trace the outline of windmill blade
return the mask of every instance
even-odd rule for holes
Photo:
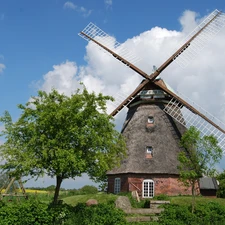
[[[106,47],[108,49],[102,48],[109,52],[107,49],[111,50],[115,53],[119,55],[131,63],[134,64],[141,60],[140,59],[140,58],[134,55],[134,54],[124,47],[124,45],[115,40],[116,39],[106,33],[94,24],[93,23],[89,23],[78,35],[85,39],[85,40],[90,41],[91,39],[91,41],[95,40],[94,42],[98,44],[101,48],[102,46],[97,43],[100,43]]]
[[[225,14],[217,10],[214,10],[208,17],[187,36],[183,42],[185,42],[179,49],[160,66],[154,73],[150,75],[151,80],[153,80],[169,65],[174,61],[178,63],[181,67],[185,67],[194,59],[198,56],[201,51],[216,35],[225,25]]]
[[[149,78],[148,74],[147,74],[143,71],[137,67],[132,63],[129,61],[128,60],[130,59],[126,59],[118,54],[114,51],[101,43],[97,40],[95,39],[97,39],[94,35],[94,38],[88,35],[90,33],[85,33],[86,31],[86,27],[83,32],[82,30],[79,34],[79,36],[80,36],[86,40],[89,40],[93,42],[97,45],[101,47],[101,48],[105,50],[118,60],[122,62],[125,65],[129,67],[139,74],[143,77],[148,79]]]
[[[221,12],[217,10],[214,10],[208,17],[204,19],[204,21],[197,26],[182,42],[185,43],[190,39],[192,39],[190,47],[180,56],[179,54],[175,56],[173,60],[177,60],[175,62],[184,69],[190,62],[196,58],[199,54],[207,45],[222,29],[225,25],[225,13]]]
[[[225,124],[224,124],[205,110],[196,104],[192,103],[192,105],[187,102],[190,101],[187,97],[182,97],[182,98],[176,94],[165,87],[162,83],[162,81],[158,80],[160,81],[153,82],[157,85],[170,95],[173,97],[167,105],[165,106],[164,111],[178,122],[187,128],[191,126],[195,126],[202,134],[203,135],[210,135],[212,134],[217,138],[219,146],[223,149],[225,149],[225,130],[221,127],[225,128]],[[186,99],[188,100],[183,100]]]

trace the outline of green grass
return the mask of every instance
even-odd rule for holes
[[[77,205],[79,203],[84,203],[88,200],[91,199],[95,199],[100,203],[114,202],[118,196],[117,196],[113,194],[108,194],[101,192],[100,192],[96,194],[77,195],[62,198],[60,199],[64,200],[62,201],[73,206]]]
[[[96,194],[77,195],[65,197],[61,197],[60,199],[61,199],[66,203],[71,205],[74,206],[79,203],[84,203],[89,199],[95,199],[100,203],[114,202],[117,198],[118,196],[113,194],[109,194],[100,192]],[[191,205],[192,201],[192,196],[172,196],[167,200],[170,200],[171,204],[186,205]],[[216,202],[220,204],[225,206],[225,199],[219,198],[210,198],[199,196],[197,196],[196,199],[196,204],[206,204],[210,202]],[[134,207],[136,208],[143,207],[144,203],[145,202],[141,203],[136,203]],[[147,201],[145,200],[147,199],[143,200],[141,201]]]
[[[185,205],[191,205],[192,201],[192,196],[173,196],[175,197],[170,197],[170,201],[172,204]],[[219,198],[214,198],[198,196],[196,198],[196,204],[206,204],[210,202],[215,202],[225,206],[225,199]]]

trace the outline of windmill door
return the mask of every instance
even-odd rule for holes
[[[142,186],[142,194],[143,198],[153,198],[154,196],[154,181],[149,179],[148,180],[144,180]]]

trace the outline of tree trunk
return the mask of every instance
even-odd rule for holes
[[[192,213],[194,213],[195,205],[195,182],[192,182],[192,186],[191,184],[192,188]]]
[[[56,205],[58,201],[58,198],[61,184],[63,179],[61,178],[63,177],[57,176],[56,177],[56,186],[54,195],[53,204]]]

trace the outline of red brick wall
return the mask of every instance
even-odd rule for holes
[[[127,192],[131,191],[140,190],[139,193],[140,195],[142,192],[142,184],[143,180],[148,179],[152,179],[154,182],[154,189],[155,195],[163,194],[170,195],[180,195],[178,194],[185,195],[191,195],[191,191],[190,187],[187,191],[187,188],[182,185],[183,184],[178,181],[178,176],[174,175],[156,175],[136,174],[123,174],[119,175],[112,175],[108,176],[108,192],[113,193],[114,191],[114,179],[117,177],[121,178],[121,192]]]

